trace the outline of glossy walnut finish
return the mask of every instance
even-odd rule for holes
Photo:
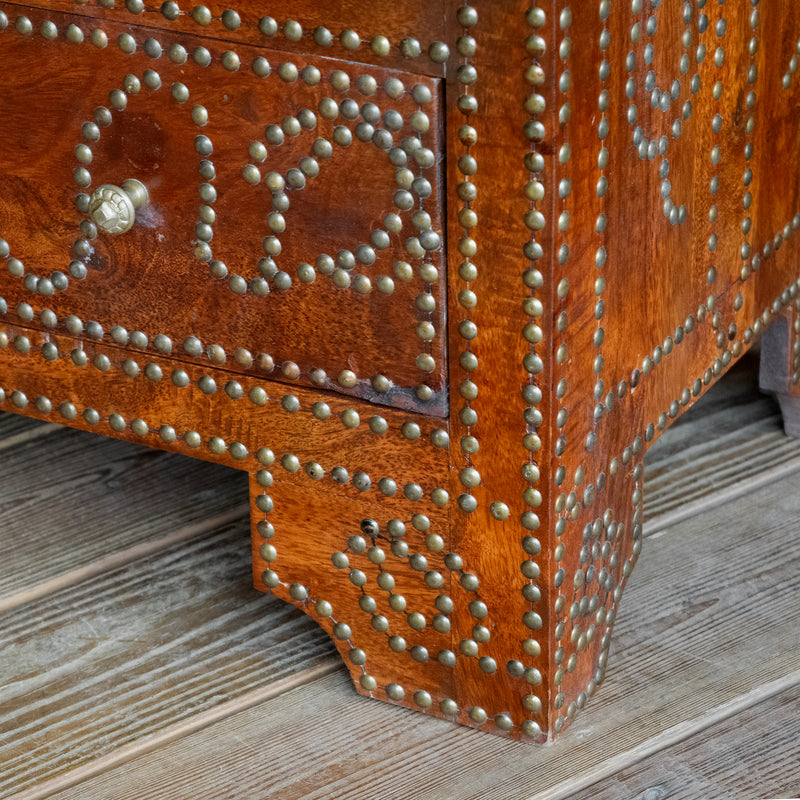
[[[62,0],[57,11],[4,4],[0,51],[10,89],[4,96],[0,234],[8,243],[0,289],[2,407],[234,466],[250,472],[255,585],[300,606],[331,634],[360,692],[515,738],[542,741],[561,732],[602,683],[617,607],[642,544],[642,457],[647,446],[746,350],[776,316],[796,313],[798,227],[797,67],[800,11],[750,0],[446,3],[330,6],[278,3],[260,24],[257,7],[72,4]],[[130,232],[117,237],[91,229],[86,202],[99,183],[141,179],[151,196]],[[793,392],[799,374],[793,344],[780,350],[782,393]]]

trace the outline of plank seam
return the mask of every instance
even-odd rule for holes
[[[648,538],[652,539],[665,534],[669,528],[689,518],[704,514],[728,501],[750,493],[757,489],[797,472],[800,462],[800,458],[794,458],[741,481],[730,484],[717,492],[712,492],[705,496],[689,502],[676,509],[655,516],[649,520],[645,519],[644,535]]]
[[[4,439],[0,439],[0,451],[16,447],[22,445],[46,435],[52,434],[60,430],[64,430],[63,426],[51,423],[43,423],[35,427]]]
[[[69,571],[19,592],[0,598],[0,613],[10,609],[45,597],[53,593],[127,565],[137,560],[149,557],[184,541],[198,536],[212,529],[249,517],[249,504],[245,503],[237,506],[224,513],[195,524],[181,528],[164,537],[138,544],[134,546],[103,557],[86,565]]]
[[[566,780],[547,789],[544,795],[539,793],[525,799],[528,800],[567,800],[577,792],[587,789],[602,780],[610,778],[622,770],[630,767],[657,753],[681,742],[695,735],[785,691],[800,686],[800,669],[755,688],[720,705],[696,719],[682,722],[675,725],[648,740],[602,762],[600,766],[590,773],[578,778]]]
[[[330,657],[318,665],[208,710],[182,722],[111,752],[75,769],[22,792],[9,796],[8,800],[43,800],[56,792],[68,789],[110,770],[121,766],[140,756],[197,732],[235,714],[270,700],[281,694],[311,683],[343,668],[341,658],[337,655]]]

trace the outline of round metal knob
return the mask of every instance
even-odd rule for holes
[[[146,187],[139,180],[129,179],[124,181],[120,187],[109,184],[103,184],[92,194],[89,205],[89,212],[97,227],[109,233],[120,234],[129,231],[133,226],[135,219],[135,209],[149,202],[149,197]]]

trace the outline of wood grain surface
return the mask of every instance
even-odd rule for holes
[[[795,687],[770,697],[758,705],[731,716],[589,788],[572,796],[571,800],[617,800],[639,796],[645,800],[659,800],[704,797],[711,799],[770,797],[793,798],[800,796],[800,777],[797,773],[798,748],[797,743],[800,724],[800,687]],[[764,725],[764,718],[770,718],[770,724]]]
[[[0,727],[5,733],[2,748],[2,792],[5,797],[85,764],[132,741],[141,741],[161,730],[287,676],[331,661],[332,647],[313,622],[290,606],[252,591],[247,543],[248,525],[246,516],[236,524],[223,527],[144,559],[59,591],[0,615],[0,638],[4,654],[0,676]],[[61,537],[62,548],[73,542]],[[73,537],[80,537],[80,527],[75,527]]]
[[[53,433],[59,430],[59,426],[43,422],[39,420],[8,413],[0,412],[0,449],[12,449],[33,439]]]
[[[374,476],[373,494],[381,494],[378,485],[381,478],[391,478],[401,487],[412,481],[425,487],[424,509],[433,504],[429,492],[446,484],[448,476],[447,453],[437,435],[448,441],[439,419],[376,407],[334,395],[243,376],[218,368],[208,369],[199,364],[181,364],[162,356],[132,360],[124,350],[101,343],[83,343],[77,349],[69,336],[9,325],[0,326],[0,342],[5,342],[2,381],[4,409],[20,411],[35,417],[138,442],[252,472],[292,454],[298,461],[298,467],[280,467],[283,480],[317,486],[327,493],[364,496],[350,481],[335,481],[333,471],[338,465],[350,475],[361,472]],[[43,370],[37,369],[48,346],[55,346],[58,355]],[[308,464],[320,464],[322,475],[316,478],[306,470]],[[125,370],[133,362],[137,373],[132,379]],[[41,411],[36,402],[48,401]]]
[[[726,502],[740,493],[754,491],[770,482],[797,469],[800,443],[784,435],[780,410],[774,397],[758,391],[759,359],[750,352],[725,376],[725,385],[708,393],[693,408],[691,414],[677,420],[670,429],[670,435],[660,439],[647,451],[644,508],[648,523],[646,532],[653,533],[681,519],[686,519],[707,511],[710,506]]]
[[[85,582],[3,614],[3,637],[17,631],[18,647],[2,649],[3,700],[12,696],[13,714],[3,717],[2,731],[19,731],[39,760],[26,762],[14,735],[3,739],[0,774],[11,764],[22,785],[4,790],[20,798],[153,798],[173,795],[254,800],[274,791],[289,797],[422,797],[461,800],[480,797],[582,800],[594,791],[641,790],[662,786],[664,774],[647,765],[670,764],[670,789],[691,800],[710,796],[709,778],[727,788],[731,753],[750,773],[764,777],[754,792],[747,781],[727,794],[740,800],[786,795],[796,774],[789,701],[800,682],[796,670],[797,632],[796,469],[770,486],[755,488],[770,466],[761,454],[718,483],[698,477],[701,498],[683,523],[668,523],[672,508],[658,500],[645,536],[645,556],[626,595],[618,625],[618,646],[606,684],[567,737],[541,751],[450,727],[446,723],[358,698],[326,635],[297,611],[253,594],[242,537],[247,538],[247,518],[224,528],[210,520],[206,533],[140,556],[102,579]],[[661,498],[691,472],[682,454],[692,442],[692,461],[704,465],[780,435],[772,401],[752,393],[753,364],[745,362],[650,451]],[[138,482],[124,482],[118,507],[140,510],[141,517],[107,508],[102,517],[130,547],[148,538],[147,511],[152,510],[150,527],[158,531],[160,510],[143,501]],[[59,447],[48,461],[32,462],[63,477],[62,499],[91,498],[105,490],[100,484],[68,480],[85,462]],[[34,473],[7,469],[0,459],[0,493],[20,494]],[[108,451],[109,469],[131,446],[77,433],[61,433]],[[58,544],[65,553],[84,535],[74,514],[62,517]],[[29,537],[24,516],[2,530],[9,547]],[[115,554],[118,542],[108,536],[97,541],[97,560]],[[220,693],[207,695],[199,678],[208,660],[210,680]],[[227,475],[227,470],[186,459],[201,480],[206,469]],[[637,624],[640,609],[658,618],[652,630]],[[190,506],[177,507],[187,524],[193,519]],[[38,577],[30,571],[20,580],[33,588]],[[100,698],[87,717],[87,696]],[[17,417],[0,414],[0,432],[6,421]],[[162,688],[151,697],[144,684]],[[26,714],[26,702],[42,711]],[[758,408],[764,421],[752,422]],[[170,488],[169,471],[161,479]]]

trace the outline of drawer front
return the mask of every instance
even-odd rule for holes
[[[175,0],[150,4],[140,0],[49,0],[25,3],[49,11],[57,10],[96,18],[181,32],[301,53],[305,53],[398,68],[425,74],[441,75],[450,54],[445,43],[445,12],[442,0],[380,0],[376,3],[366,3],[361,0],[279,0],[267,4],[253,0],[208,0],[204,3]]]
[[[288,381],[315,385],[399,407],[444,414],[442,231],[441,220],[439,84],[437,79],[175,34],[5,4],[0,56],[5,76],[0,131],[4,142],[0,163],[1,309],[20,324],[53,328],[183,358],[195,358]],[[125,233],[105,232],[90,200],[104,184],[119,186],[130,178],[145,185],[149,200],[137,210],[133,227]]]

